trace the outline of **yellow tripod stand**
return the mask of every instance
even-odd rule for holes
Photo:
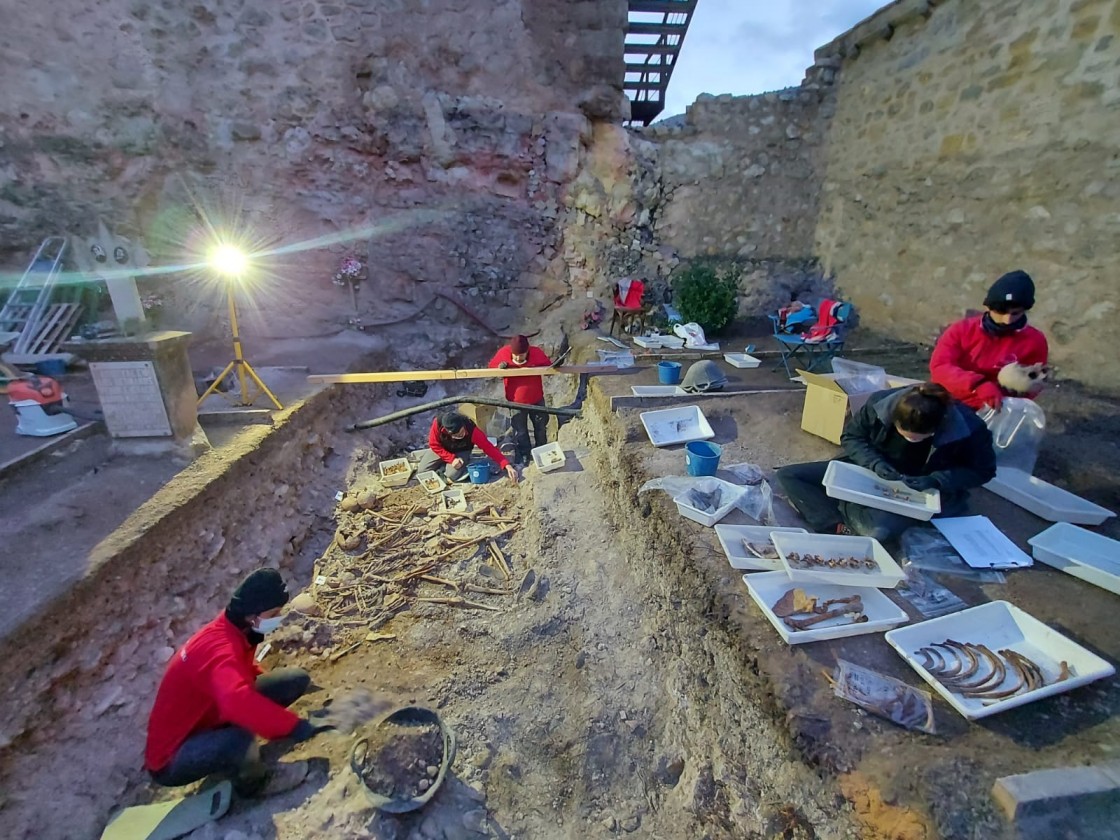
[[[198,399],[199,405],[212,394],[218,394],[236,405],[251,406],[257,397],[264,393],[277,409],[284,408],[276,397],[261,379],[243,355],[238,325],[236,307],[232,283],[227,289],[228,304],[234,351],[234,359],[230,361],[209,387]],[[235,400],[218,389],[221,382],[236,369],[240,395],[239,399]],[[250,380],[256,387],[256,393],[250,393]]]

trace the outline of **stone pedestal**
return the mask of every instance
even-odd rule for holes
[[[187,353],[190,332],[159,331],[136,337],[109,339],[70,344],[66,349],[79,355],[89,362],[107,428],[114,441],[114,450],[130,454],[156,454],[169,453],[193,457],[210,447],[197,419],[197,395]]]

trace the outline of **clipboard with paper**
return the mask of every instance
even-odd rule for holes
[[[975,516],[936,518],[931,521],[970,567],[981,569],[1010,569],[1030,567],[1033,563],[1032,557],[1020,549],[985,516]]]

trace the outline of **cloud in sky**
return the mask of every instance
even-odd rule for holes
[[[814,51],[886,4],[888,0],[770,0],[763,2],[748,0],[699,0],[669,85],[662,118],[681,113],[702,93],[752,94],[798,85],[812,62]]]

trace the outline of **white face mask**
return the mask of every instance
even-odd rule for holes
[[[257,623],[254,629],[259,633],[263,635],[267,634],[279,628],[283,621],[283,616],[277,616],[270,618],[259,618]]]

